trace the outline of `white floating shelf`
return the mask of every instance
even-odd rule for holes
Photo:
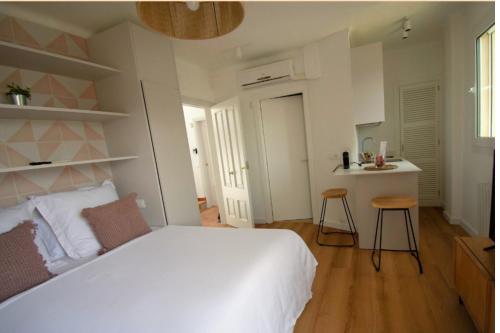
[[[33,70],[77,78],[94,80],[100,78],[119,73],[120,71],[114,68],[102,65],[88,61],[57,54],[12,43],[0,41],[0,64],[3,65]]]
[[[123,113],[89,110],[73,109],[52,107],[32,106],[19,106],[7,104],[0,104],[0,119],[21,119],[44,120],[61,120],[84,121],[107,122],[105,121],[127,117],[130,115]]]
[[[34,170],[52,168],[70,166],[100,163],[122,161],[127,160],[137,159],[139,156],[124,156],[122,157],[113,157],[100,159],[77,161],[73,161],[56,163],[48,164],[33,166],[30,165],[26,166],[15,167],[5,168],[0,168],[0,173],[18,172]]]

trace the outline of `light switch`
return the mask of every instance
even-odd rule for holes
[[[139,208],[146,208],[146,203],[144,199],[136,199],[136,202]]]

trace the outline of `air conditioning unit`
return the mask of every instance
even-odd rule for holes
[[[288,80],[292,79],[294,75],[292,59],[286,60],[277,62],[240,71],[238,76],[240,85],[243,88],[249,88],[265,84]]]

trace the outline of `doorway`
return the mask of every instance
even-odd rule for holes
[[[201,215],[202,225],[213,225],[220,223],[215,192],[214,171],[211,167],[211,155],[205,109],[206,108],[183,104],[183,109],[191,161],[192,163],[192,170],[195,183],[198,205]]]
[[[261,100],[260,107],[267,174],[270,192],[273,220],[278,221],[308,219],[312,218],[310,183],[304,112],[302,93]]]

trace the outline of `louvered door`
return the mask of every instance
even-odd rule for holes
[[[439,86],[437,82],[428,82],[424,83],[401,86],[399,94],[400,100],[401,144],[401,148],[402,156],[423,170],[419,175],[419,200],[421,206],[441,206],[440,151],[439,126]]]

